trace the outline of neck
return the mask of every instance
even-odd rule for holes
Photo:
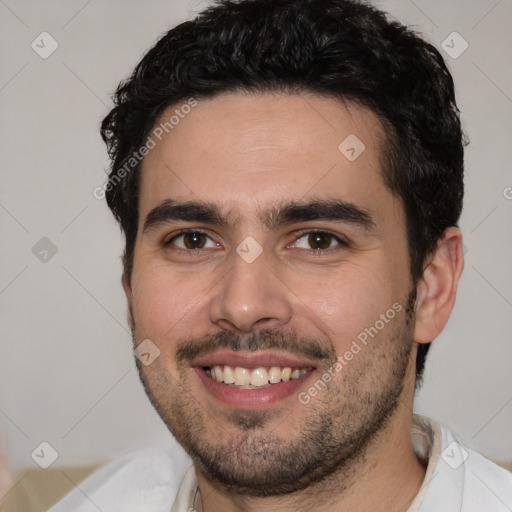
[[[269,512],[278,510],[282,512],[295,512],[306,510],[337,512],[347,511],[356,512],[370,510],[378,511],[399,510],[406,510],[420,489],[425,475],[425,469],[415,456],[411,442],[412,396],[410,400],[402,401],[387,425],[376,437],[359,458],[323,481],[308,489],[284,496],[272,497],[255,497],[235,495],[227,492],[207,479],[196,465],[196,470],[200,492],[203,512]]]

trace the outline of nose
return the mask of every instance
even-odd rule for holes
[[[233,254],[232,263],[226,274],[215,289],[210,304],[209,314],[211,322],[226,330],[237,330],[243,332],[249,332],[256,328],[274,328],[287,324],[292,316],[292,301],[293,294],[277,276],[276,272],[269,267],[263,253],[252,263],[247,262],[237,254]]]

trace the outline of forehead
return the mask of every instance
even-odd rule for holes
[[[228,93],[209,99],[197,100],[196,106],[184,109],[185,102],[168,107],[157,121],[150,136],[156,144],[143,160],[139,206],[141,222],[152,208],[170,198],[180,201],[199,200],[217,204],[238,221],[245,216],[256,215],[282,201],[304,200],[309,197],[344,200],[368,208],[385,210],[395,200],[382,179],[381,124],[373,112],[354,103],[312,95]]]

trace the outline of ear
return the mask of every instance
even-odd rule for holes
[[[445,327],[454,305],[460,276],[464,266],[464,261],[462,249],[462,233],[458,228],[452,227],[446,230],[438,242],[435,252],[430,256],[429,261],[418,284],[416,308],[416,318],[414,336],[414,340],[419,343],[428,343],[435,339]]]
[[[134,320],[132,306],[132,289],[130,279],[125,270],[122,275],[122,279],[121,280],[122,284],[127,300],[128,309],[127,310],[127,319],[130,326],[133,332],[134,326]]]

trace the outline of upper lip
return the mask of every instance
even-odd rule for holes
[[[210,354],[197,357],[191,362],[191,366],[200,367],[209,367],[227,365],[234,367],[250,368],[265,367],[295,367],[302,368],[317,367],[314,362],[306,358],[299,358],[292,355],[292,354],[268,350],[251,351],[247,350],[243,350],[235,352],[230,350],[223,350]]]

